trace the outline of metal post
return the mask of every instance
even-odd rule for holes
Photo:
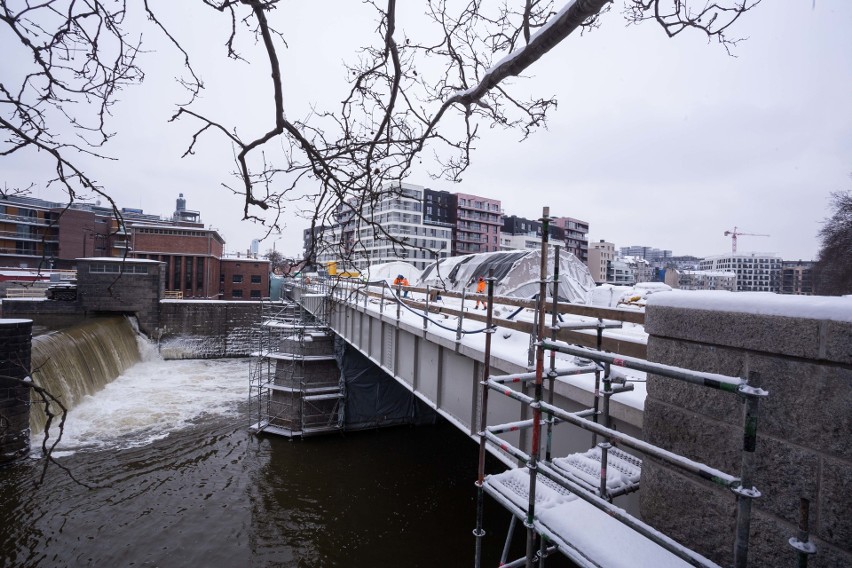
[[[463,321],[464,311],[464,306],[466,295],[466,290],[463,288],[462,293],[461,304],[459,312],[458,323],[457,327],[456,340],[457,342],[461,340],[462,332]]]
[[[384,309],[385,295],[385,288],[387,285],[387,283],[383,281],[382,284],[381,291],[380,312],[381,313],[383,313]]]
[[[602,442],[597,445],[601,451],[600,482],[599,489],[600,497],[611,502],[611,500],[608,495],[607,481],[608,451],[612,446],[609,442]]]
[[[508,556],[510,548],[511,541],[513,536],[516,524],[517,518],[514,514],[511,517],[510,524],[503,550],[501,556],[499,566],[504,566],[508,560]]]
[[[398,322],[400,318],[402,301],[401,296],[401,284],[398,284],[396,290],[396,319]]]
[[[559,269],[560,259],[560,246],[556,245],[555,250],[553,274],[554,272],[552,295],[551,334],[551,338],[554,342],[557,338],[558,306]],[[550,356],[550,369],[548,375],[548,403],[553,405],[556,371],[556,352],[551,349]],[[548,414],[547,421],[546,446],[545,457],[546,462],[551,462],[552,436],[552,432],[554,420],[553,416]]]
[[[798,536],[790,538],[788,542],[797,552],[798,568],[807,568],[809,556],[815,554],[817,550],[815,545],[809,541],[809,500],[803,497],[800,500],[800,516]]]
[[[488,395],[489,390],[487,382],[490,374],[491,345],[493,332],[492,326],[493,320],[493,290],[494,286],[493,269],[489,269],[487,284],[487,294],[488,300],[486,322],[486,331],[483,367],[483,378],[480,383],[479,434],[480,439],[478,469],[478,476],[476,484],[477,490],[477,522],[474,534],[476,539],[475,562],[475,568],[480,568],[481,562],[482,539],[486,533],[483,528],[484,504],[484,485],[486,450],[487,440],[485,434],[487,423]]]
[[[541,443],[541,402],[543,386],[544,352],[543,344],[538,340],[536,346],[536,375],[533,408],[533,417],[532,442],[528,466],[529,472],[529,497],[527,519],[525,524],[527,528],[527,556],[526,561],[527,568],[532,568],[535,557],[535,538],[536,534],[534,528],[536,476]],[[543,207],[542,230],[539,298],[536,312],[538,317],[536,338],[542,338],[544,333],[544,313],[546,306],[547,281],[546,277],[549,228],[549,207]]]
[[[748,396],[745,400],[745,408],[743,446],[741,465],[740,486],[733,491],[737,494],[737,513],[734,564],[734,568],[746,568],[749,542],[751,504],[753,499],[760,496],[760,492],[752,486],[752,475],[755,468],[755,456],[759,400],[759,396]],[[750,372],[748,382],[749,387],[760,387],[760,375],[756,372]]]
[[[428,284],[426,287],[425,311],[425,316],[423,319],[423,329],[426,330],[428,325],[428,321],[430,314],[429,308],[430,298],[430,288]]]

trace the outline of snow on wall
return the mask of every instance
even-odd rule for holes
[[[852,322],[852,297],[803,296],[781,295],[768,292],[687,291],[674,291],[656,294],[646,300],[648,306],[687,308],[715,311],[725,311],[752,314]]]

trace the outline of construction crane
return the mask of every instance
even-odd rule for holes
[[[732,231],[725,231],[724,234],[726,236],[731,236],[732,242],[732,253],[736,253],[737,247],[737,237],[742,235],[751,236],[759,236],[768,237],[771,235],[765,234],[759,234],[740,232],[738,231],[736,225]]]

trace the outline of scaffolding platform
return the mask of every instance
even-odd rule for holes
[[[253,361],[250,370],[250,403],[252,419],[249,428],[251,432],[284,436],[289,438],[340,431],[343,421],[344,384],[339,380],[339,373],[328,328],[317,321],[300,306],[291,302],[264,306],[258,328],[258,349],[251,353]]]
[[[639,489],[642,463],[641,459],[617,448],[610,448],[607,453],[607,490],[610,495],[619,494],[625,494]],[[556,470],[586,487],[591,491],[595,491],[600,485],[601,457],[601,451],[599,447],[594,447],[586,452],[553,459],[552,464]]]
[[[634,568],[638,566],[652,566],[656,568],[683,568],[691,565],[579,497],[566,488],[544,476],[540,475],[536,477],[534,530],[558,547],[558,551],[583,568]],[[530,485],[529,469],[522,467],[486,477],[483,486],[484,491],[523,521],[527,517]]]
[[[341,431],[338,426],[316,426],[310,427],[306,426],[296,430],[268,423],[266,420],[249,425],[249,431],[256,434],[263,433],[276,435],[291,438],[322,434]]]
[[[268,351],[259,351],[257,352],[252,352],[250,357],[264,358],[283,361],[302,361],[306,362],[327,361],[331,361],[335,360],[335,356],[333,354],[327,355],[306,355],[294,353],[287,353]]]

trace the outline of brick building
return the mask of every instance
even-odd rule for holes
[[[0,266],[9,267],[50,269],[75,269],[77,258],[92,256],[122,257],[127,247],[126,234],[117,221],[111,208],[79,203],[67,204],[26,197],[6,196],[0,198]],[[136,215],[130,210],[122,210],[122,214],[128,217],[159,219],[154,216]]]
[[[224,300],[260,300],[269,297],[269,286],[270,262],[267,260],[248,257],[229,257],[220,259],[219,297]]]
[[[199,212],[187,209],[184,197],[180,194],[173,214],[169,217],[146,214],[140,209],[122,208],[119,220],[111,208],[85,203],[66,204],[25,197],[0,197],[0,267],[32,268],[44,270],[77,268],[79,259],[91,257],[141,259],[162,262],[165,291],[176,292],[183,298],[228,299],[247,299],[269,297],[269,261],[253,259],[233,259],[240,269],[222,260],[225,242],[216,229],[205,228]],[[234,282],[241,275],[245,281]]]
[[[165,285],[167,291],[181,292],[184,298],[217,298],[219,293],[218,278],[221,270],[220,261],[223,254],[225,240],[213,229],[205,229],[202,225],[195,223],[169,224],[163,223],[131,223],[127,224],[131,237],[131,256],[135,258],[143,258],[165,262]]]

